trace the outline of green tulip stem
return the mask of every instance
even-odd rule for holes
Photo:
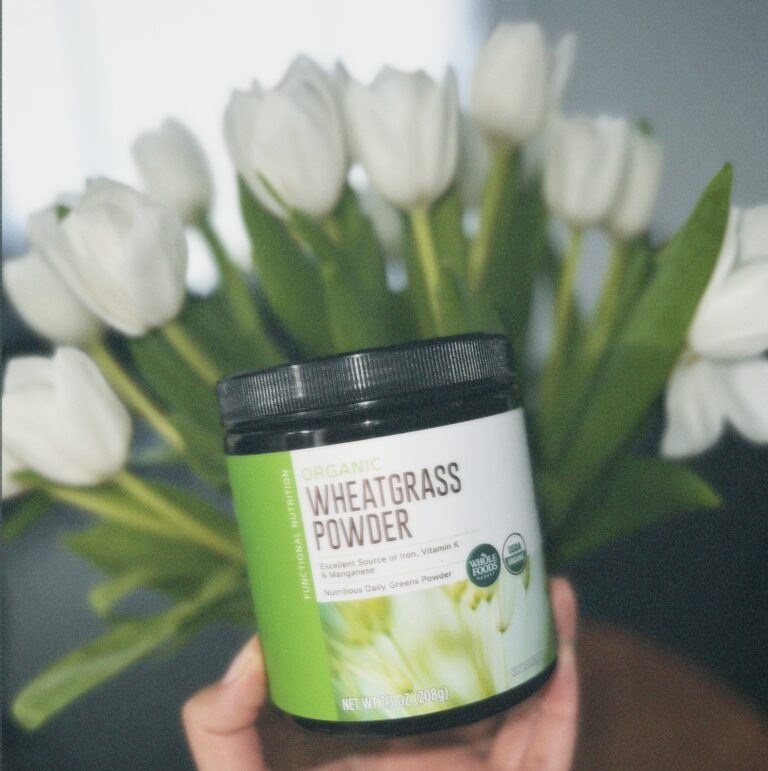
[[[215,532],[191,517],[182,509],[138,477],[124,470],[114,478],[115,483],[136,502],[145,506],[181,537],[193,542],[230,560],[242,562],[243,558],[241,550],[237,544]]]
[[[600,359],[614,329],[619,297],[626,266],[626,251],[624,242],[617,239],[613,244],[608,272],[603,287],[594,322],[586,340],[584,354],[590,367],[595,366]]]
[[[178,322],[174,320],[161,327],[161,331],[174,349],[179,355],[200,377],[207,384],[213,387],[222,376],[217,368]]]
[[[207,244],[213,257],[219,273],[221,290],[231,310],[233,319],[244,333],[250,337],[254,337],[271,346],[268,336],[263,328],[257,309],[244,277],[231,258],[218,233],[207,216],[202,216],[195,221],[195,226]]]
[[[176,534],[169,533],[168,528],[153,517],[143,516],[128,508],[86,487],[73,487],[45,482],[33,485],[39,488],[52,498],[66,504],[91,512],[103,520],[128,528],[166,537],[179,538]]]
[[[479,228],[472,245],[468,260],[468,280],[470,289],[474,295],[482,290],[487,270],[490,251],[500,212],[500,207],[509,174],[512,156],[514,152],[512,148],[498,147],[493,150],[491,166],[484,190],[481,206]]]
[[[575,279],[581,253],[583,232],[581,228],[573,226],[571,231],[563,262],[555,300],[553,334],[551,349],[542,377],[540,396],[541,412],[545,412],[553,405],[554,395],[564,368],[565,349],[573,303]]]
[[[342,237],[341,227],[338,218],[333,214],[329,214],[322,220],[322,229],[330,240],[337,245],[341,243]]]
[[[439,290],[440,280],[440,267],[429,215],[429,207],[418,207],[409,212],[410,220],[416,243],[416,250],[428,297],[428,305],[434,329],[437,334],[444,334],[444,326],[440,304]]]
[[[103,374],[119,395],[133,410],[144,418],[176,451],[181,452],[185,451],[185,443],[181,435],[169,419],[150,399],[133,380],[105,345],[104,341],[100,339],[90,345],[88,349],[89,353]]]

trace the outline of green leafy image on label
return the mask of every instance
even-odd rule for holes
[[[480,587],[489,587],[496,581],[500,574],[501,566],[499,553],[493,545],[485,543],[479,545],[472,549],[466,561],[467,576],[474,585]]]
[[[502,552],[504,564],[507,570],[514,575],[519,575],[525,570],[527,563],[527,552],[525,542],[522,536],[518,533],[513,533],[507,537],[503,546]]]

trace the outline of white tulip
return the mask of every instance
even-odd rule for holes
[[[159,129],[141,134],[135,141],[132,148],[133,155],[143,179],[146,190],[150,197],[173,208],[186,223],[192,223],[210,208],[213,191],[213,184],[207,160],[197,139],[186,126],[173,119],[167,119]]]
[[[688,335],[686,348],[672,374],[666,393],[667,423],[661,446],[662,454],[671,457],[681,457],[701,452],[715,444],[728,423],[753,442],[768,442],[768,361],[763,355],[768,346],[768,205],[743,211],[732,209],[724,242],[713,274],[698,307]]]
[[[99,337],[103,328],[101,322],[78,298],[40,253],[33,249],[25,255],[7,262],[4,272],[4,285],[8,295],[21,318],[35,331],[56,343],[80,346],[85,346]]]
[[[29,226],[32,241],[45,244],[44,253],[57,272],[90,310],[111,326],[129,336],[138,336],[173,319],[179,312],[184,301],[187,248],[181,221],[173,210],[150,199],[125,185],[105,179],[98,179],[89,184],[84,194],[62,221],[59,230],[51,233],[49,222],[32,217]]]
[[[643,232],[647,227],[656,202],[662,168],[662,151],[660,143],[652,137],[635,128],[630,135],[626,177],[606,221],[607,228],[617,237],[621,239],[633,238]]]
[[[595,119],[581,118],[556,120],[552,126],[546,151],[544,182],[545,198],[550,209],[573,226],[582,228],[595,225],[604,219],[610,209],[616,202],[626,173],[629,139],[629,127],[626,120],[602,116]]]
[[[479,54],[472,77],[470,99],[473,117],[488,138],[504,146],[516,146],[529,140],[542,129],[550,107],[552,58],[540,26],[534,23],[512,24],[504,23],[497,26]]]
[[[17,465],[59,483],[80,486],[97,484],[112,477],[122,470],[127,460],[131,437],[131,423],[129,414],[110,388],[96,365],[89,357],[77,349],[64,347],[57,350],[52,358],[34,356],[12,359],[7,366],[2,400],[3,416],[3,444]]]
[[[358,157],[364,166],[373,185],[383,197],[399,208],[409,210],[429,205],[447,189],[455,176],[458,147],[458,115],[456,82],[453,72],[449,69],[442,84],[437,83],[424,72],[407,73],[385,67],[368,88],[353,80],[348,85],[345,99],[347,122]]]
[[[570,33],[563,36],[551,50],[550,59],[550,73],[548,95],[548,104],[542,130],[523,147],[522,160],[523,173],[527,177],[538,175],[543,167],[547,140],[551,133],[552,128],[562,118],[561,105],[562,97],[572,72],[576,53],[576,36]]]
[[[318,218],[325,216],[335,208],[344,186],[348,164],[343,124],[334,83],[317,64],[305,57],[298,57],[291,66],[283,79],[275,89],[266,91],[256,82],[248,92],[234,91],[225,113],[225,136],[232,161],[238,172],[253,193],[265,207],[277,216],[284,218],[288,215],[262,181],[262,176],[287,205]]]

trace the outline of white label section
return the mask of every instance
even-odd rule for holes
[[[539,552],[541,542],[522,409],[445,426],[291,452],[317,601],[332,602],[397,594],[466,580],[468,555],[477,546],[490,543],[501,556],[506,539],[513,534],[522,536],[528,553]]]

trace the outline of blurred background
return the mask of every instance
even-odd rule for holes
[[[383,64],[440,73],[448,63],[456,68],[464,103],[473,59],[494,24],[503,19],[540,21],[552,41],[573,30],[578,40],[576,62],[564,100],[565,112],[604,112],[648,119],[664,146],[665,168],[653,230],[662,239],[680,225],[708,180],[727,159],[735,164],[735,204],[749,206],[768,201],[768,4],[750,0],[723,3],[716,0],[608,0],[505,2],[489,0],[283,0],[276,2],[236,0],[4,0],[3,5],[3,96],[2,247],[4,261],[25,251],[25,217],[60,193],[80,190],[86,177],[105,175],[137,184],[129,147],[136,135],[174,115],[193,128],[209,155],[217,183],[215,218],[234,251],[246,254],[246,240],[239,221],[233,176],[222,139],[222,113],[232,88],[246,88],[255,79],[272,86],[297,53],[307,53],[329,67],[339,58],[358,79],[370,79]],[[704,666],[760,709],[768,712],[768,505],[768,454],[730,436],[697,464],[730,503],[728,511],[689,515],[615,545],[577,566],[574,573],[585,614],[641,632]],[[219,675],[244,636],[238,629],[208,629],[174,659],[140,665],[84,699],[35,735],[24,734],[4,718],[4,758],[7,769],[170,769],[190,767],[177,719],[183,698]],[[57,545],[62,533],[80,526],[80,515],[61,510],[27,533],[3,553],[3,709],[27,678],[69,649],[97,635],[100,623],[88,611],[85,595],[97,575]],[[41,348],[41,342],[23,328],[6,303],[3,314],[4,356]],[[202,292],[215,280],[213,268],[193,243],[190,284]],[[598,290],[602,264],[598,257],[584,268],[579,281],[585,302]]]

